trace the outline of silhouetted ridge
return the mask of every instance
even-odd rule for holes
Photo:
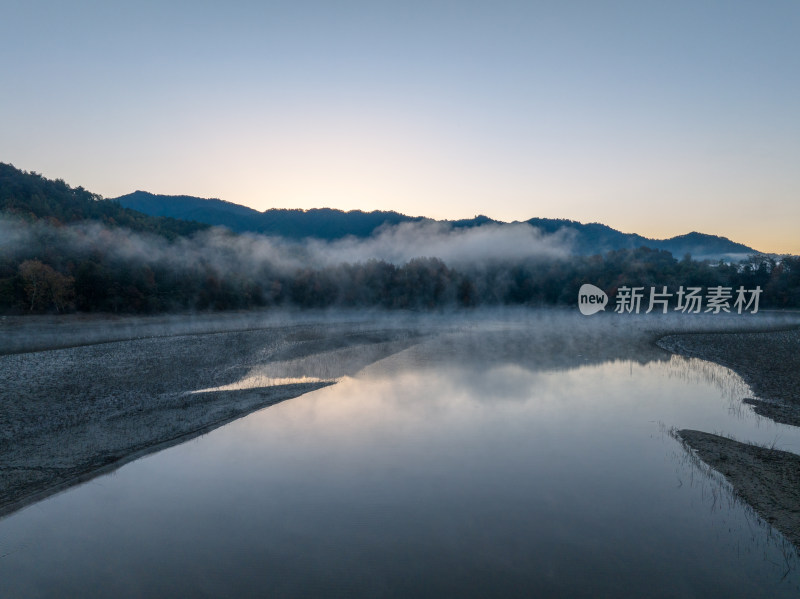
[[[0,163],[0,313],[33,313],[91,311],[151,313],[180,310],[227,310],[284,306],[296,308],[369,308],[423,310],[515,305],[574,305],[582,282],[591,282],[612,297],[622,285],[646,288],[686,286],[761,289],[761,308],[795,308],[800,306],[800,257],[750,256],[745,261],[712,262],[676,259],[670,251],[642,246],[673,243],[697,251],[750,249],[722,238],[694,233],[663,242],[623,233],[601,224],[552,219],[531,219],[530,224],[497,222],[485,216],[438,223],[393,212],[345,212],[333,209],[257,211],[227,202],[182,196],[167,198],[140,191],[132,195],[140,208],[163,216],[149,216],[69,185]],[[271,236],[237,235],[224,228],[207,230],[209,225],[168,218],[180,206],[189,217],[219,219],[252,227],[254,218]],[[347,235],[354,237],[343,243],[321,241],[338,239]],[[567,247],[578,247],[578,252],[569,256]],[[677,309],[675,296],[668,307]],[[314,237],[303,242],[290,240]]]
[[[636,234],[624,233],[600,223],[585,224],[575,221],[563,219],[553,219],[533,218],[526,221],[546,233],[554,233],[564,228],[572,229],[576,232],[574,249],[577,253],[587,255],[623,249],[635,249],[641,247],[668,251],[679,258],[688,253],[697,259],[711,258],[736,257],[741,258],[758,252],[751,248],[723,237],[695,232],[663,240],[647,238]]]
[[[252,232],[283,237],[296,240],[307,238],[333,240],[348,236],[362,238],[371,237],[380,227],[427,220],[421,217],[412,217],[392,211],[378,211],[366,212],[355,210],[347,212],[329,208],[303,210],[299,209],[270,209],[263,212],[217,199],[205,199],[188,196],[166,196],[137,191],[116,199],[121,205],[152,215],[194,220],[212,225],[227,227],[236,232]],[[565,219],[532,218],[524,222],[540,229],[544,234],[552,234],[568,228],[573,231],[573,247],[575,252],[582,255],[602,254],[609,251],[645,247],[660,250],[666,250],[679,257],[687,253],[697,258],[740,258],[757,252],[753,249],[722,237],[694,232],[665,240],[650,239],[637,234],[624,233],[600,223],[583,223]],[[471,219],[443,221],[455,228],[469,228],[490,224],[507,225],[482,214]]]
[[[270,209],[262,212],[218,199],[205,199],[188,196],[175,196],[157,195],[141,191],[115,198],[121,205],[147,214],[194,220],[216,226],[224,226],[235,232],[252,232],[295,239],[312,237],[329,240],[342,238],[346,236],[367,237],[381,226],[422,220],[421,218],[409,217],[396,212],[377,211],[367,212],[356,210],[347,212],[328,208],[303,210],[299,209]]]

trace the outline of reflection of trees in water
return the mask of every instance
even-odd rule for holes
[[[776,580],[782,583],[786,582],[796,587],[800,592],[800,554],[793,544],[777,530],[760,516],[750,504],[736,494],[732,486],[723,475],[701,460],[688,443],[681,438],[675,428],[668,429],[663,423],[659,423],[662,434],[673,438],[680,446],[670,454],[676,465],[677,486],[682,487],[686,485],[699,491],[700,500],[716,518],[723,520],[729,533],[734,536],[746,527],[748,542],[744,547],[736,540],[737,554],[748,554],[761,553],[764,560],[774,566]],[[743,515],[741,520],[737,519],[737,514]]]
[[[499,366],[513,364],[530,371],[564,371],[592,365],[623,361],[628,361],[643,365],[653,362],[667,362],[672,354],[654,345],[646,331],[636,327],[619,327],[611,321],[593,322],[580,321],[569,315],[553,313],[534,322],[513,323],[482,323],[478,326],[443,333],[424,341],[403,356],[406,366],[417,368],[438,368],[455,364],[483,371]]]

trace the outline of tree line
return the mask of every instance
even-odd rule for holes
[[[761,308],[800,308],[800,257],[787,256],[780,259],[758,255],[738,264],[699,262],[688,257],[678,261],[668,252],[648,249],[620,250],[589,257],[576,256],[561,260],[532,259],[515,263],[497,262],[454,269],[436,257],[421,257],[399,265],[377,260],[323,267],[282,268],[265,261],[258,269],[219,268],[203,260],[181,265],[139,257],[126,259],[90,250],[83,254],[65,254],[52,244],[49,248],[33,247],[13,257],[0,258],[0,311],[7,313],[32,313],[85,311],[143,313],[191,310],[225,310],[287,306],[303,308],[360,307],[425,310],[459,307],[518,305],[535,306],[576,304],[579,287],[588,281],[613,296],[621,286],[668,287],[674,291],[680,286],[762,288]]]
[[[148,216],[78,188],[0,163],[0,313],[92,312],[149,313],[192,310],[225,310],[287,306],[306,308],[355,307],[426,310],[455,307],[518,305],[575,305],[580,285],[591,282],[613,296],[621,286],[668,287],[674,290],[681,286],[762,288],[761,308],[800,308],[800,256],[753,256],[739,263],[696,261],[688,255],[679,260],[667,251],[642,248],[616,250],[592,256],[574,256],[545,260],[540,256],[511,260],[488,260],[452,267],[436,257],[418,257],[401,265],[379,260],[321,266],[299,259],[289,265],[286,260],[246,256],[233,234],[209,248],[196,236],[208,234],[208,225],[168,218]]]

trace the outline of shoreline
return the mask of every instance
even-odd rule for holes
[[[753,390],[755,397],[743,398],[743,403],[751,405],[756,413],[781,424],[800,426],[800,328],[794,327],[785,330],[765,332],[728,332],[672,334],[659,338],[657,346],[679,355],[702,359],[722,365],[737,373]],[[734,493],[754,509],[760,516],[783,534],[800,551],[800,456],[771,447],[763,447],[700,431],[683,429],[675,433],[684,448],[724,476],[731,485]]]
[[[753,390],[755,397],[745,398],[743,402],[753,406],[755,412],[776,422],[800,427],[800,326],[780,330],[753,332],[728,332],[667,334],[658,340],[657,345],[663,349],[682,356],[699,358],[719,364],[737,373]]]
[[[194,429],[188,430],[173,437],[147,443],[138,448],[131,447],[123,449],[120,457],[116,458],[112,455],[102,456],[67,471],[57,483],[51,477],[38,485],[32,485],[25,489],[25,493],[8,503],[0,503],[0,518],[80,484],[113,471],[135,460],[204,435],[228,423],[254,412],[327,386],[333,383],[310,383],[299,385],[284,385],[274,388],[277,392],[272,394],[254,393],[233,404],[227,404],[231,412],[225,416]]]
[[[117,468],[147,454],[187,441],[260,409],[323,388],[369,364],[411,346],[425,336],[413,330],[387,329],[376,323],[348,324],[337,322],[263,327],[259,329],[170,335],[76,345],[0,356],[0,517]],[[265,379],[256,387],[237,388],[236,383],[254,374]]]
[[[732,439],[700,431],[683,429],[675,432],[679,441],[702,461],[724,476],[733,488],[735,494],[749,505],[767,522],[781,532],[787,540],[800,550],[800,456],[776,449],[736,441]]]
[[[18,332],[0,339],[0,517],[110,471],[143,456],[194,438],[247,414],[322,387],[438,333],[456,329],[477,331],[466,351],[480,353],[486,330],[519,330],[523,335],[504,349],[527,356],[532,367],[547,369],[624,359],[647,362],[676,354],[704,359],[732,369],[748,383],[757,397],[744,399],[765,417],[783,410],[778,422],[800,423],[800,328],[795,321],[761,319],[743,324],[729,320],[698,321],[688,328],[682,321],[632,320],[629,328],[613,317],[590,320],[565,312],[513,312],[491,323],[497,312],[450,316],[309,313],[267,315],[260,313],[152,318],[65,318],[47,317],[0,322],[0,333]],[[729,455],[726,466],[739,464],[748,450],[729,440],[716,441]],[[585,327],[580,345],[564,346],[560,340],[564,325]],[[229,386],[254,374],[271,380],[260,387],[231,390]],[[790,463],[777,452],[774,459],[758,462],[764,473]],[[777,519],[773,524],[800,548],[795,529]],[[698,434],[684,439],[686,446],[700,445]],[[800,510],[800,484],[791,502]],[[758,497],[741,496],[751,505],[758,506]],[[192,390],[221,388],[228,388],[195,395]],[[739,494],[734,475],[727,477]],[[755,507],[768,522],[773,517]],[[717,469],[712,455],[705,461]],[[302,380],[280,385],[293,377]]]

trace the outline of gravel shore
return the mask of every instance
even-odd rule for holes
[[[270,326],[254,330],[182,335],[167,335],[0,356],[0,515],[9,513],[29,503],[149,453],[194,437],[260,408],[318,389],[415,343],[420,335],[408,330],[376,328],[374,324],[335,323]],[[262,378],[257,388],[229,388],[255,372]],[[226,390],[193,392],[227,385]]]
[[[0,322],[0,516],[151,452],[187,440],[255,410],[318,389],[435,334],[455,330],[475,334],[437,335],[433,347],[448,354],[461,352],[490,361],[508,353],[533,369],[567,368],[619,359],[645,362],[667,359],[669,352],[715,361],[736,371],[757,395],[747,400],[761,414],[796,426],[800,420],[800,330],[743,332],[770,326],[787,328],[786,315],[743,322],[731,319],[684,319],[584,317],[569,311],[539,311],[439,316],[346,314],[258,314],[140,317],[67,316],[3,318]],[[798,468],[795,455],[745,445],[704,433],[683,431],[683,441],[731,481],[736,491],[797,544],[796,514],[800,501],[800,484],[782,484]],[[779,497],[775,511],[757,497]],[[255,377],[259,384],[237,387],[237,382]],[[703,332],[667,334],[675,330]],[[747,487],[743,481],[760,481]]]

